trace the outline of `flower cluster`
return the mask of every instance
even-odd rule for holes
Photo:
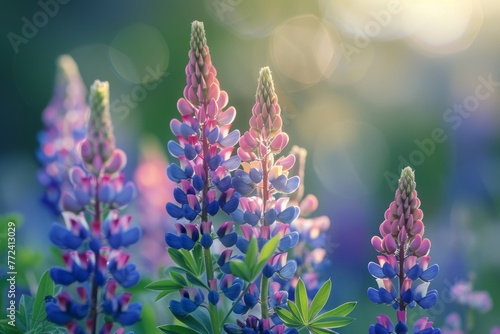
[[[420,208],[420,201],[417,195],[414,173],[408,166],[402,172],[394,200],[385,213],[385,219],[380,226],[380,236],[374,236],[371,241],[373,246],[381,255],[378,256],[378,263],[370,262],[368,266],[369,273],[377,280],[378,289],[370,287],[368,291],[368,296],[374,303],[390,305],[396,310],[398,322],[395,327],[386,315],[382,315],[377,318],[377,324],[370,326],[370,333],[407,333],[408,329],[406,322],[407,307],[412,308],[418,305],[425,310],[431,307],[437,302],[437,290],[428,290],[431,280],[437,276],[439,268],[437,264],[431,265],[429,254],[431,243],[429,239],[423,237],[424,232],[423,213]],[[441,333],[439,329],[434,329],[427,318],[422,318],[413,325],[413,332],[422,334],[426,333],[435,334]],[[394,279],[397,283],[398,291],[394,284]],[[418,284],[415,288],[414,283]]]
[[[300,236],[299,242],[289,254],[296,261],[298,266],[296,274],[290,281],[290,286],[288,290],[290,300],[294,298],[294,289],[300,276],[303,279],[309,299],[312,299],[316,294],[320,286],[320,278],[318,273],[323,268],[328,267],[327,250],[327,245],[326,232],[330,226],[330,220],[328,216],[324,215],[316,217],[311,217],[312,213],[318,209],[319,201],[315,195],[309,194],[304,197],[304,183],[302,182],[296,192],[290,195],[290,204],[299,206],[300,210],[300,215],[291,225],[291,230],[298,232]],[[293,146],[290,153],[294,155],[296,159],[294,167],[290,170],[290,174],[299,176],[302,180],[304,177],[307,152],[304,148]]]
[[[119,210],[130,203],[136,193],[133,183],[124,183],[124,176],[121,172],[126,164],[126,157],[124,152],[116,148],[109,110],[109,83],[96,81],[91,87],[90,94],[91,115],[88,127],[88,134],[81,144],[81,156],[82,166],[75,166],[69,171],[72,188],[62,193],[62,203],[65,226],[55,223],[51,227],[49,237],[53,244],[67,251],[62,256],[66,267],[55,267],[50,269],[50,275],[55,283],[68,286],[74,283],[80,284],[77,288],[79,300],[74,300],[68,292],[62,292],[46,304],[47,319],[56,324],[65,325],[69,333],[86,333],[77,321],[85,319],[85,327],[88,333],[104,333],[111,333],[114,321],[124,325],[132,325],[140,319],[141,303],[130,303],[131,293],[116,294],[117,286],[128,288],[138,283],[140,275],[134,264],[129,262],[130,255],[122,250],[140,240],[141,232],[139,228],[131,225],[131,215],[119,215]],[[105,314],[107,320],[100,327],[98,323],[98,313]]]
[[[282,131],[281,111],[269,67],[261,68],[259,77],[255,103],[252,110],[252,115],[249,122],[251,128],[241,137],[238,154],[242,160],[242,169],[236,170],[232,183],[237,192],[242,194],[239,207],[232,215],[233,220],[240,225],[242,235],[238,236],[236,246],[240,252],[248,256],[249,248],[252,239],[256,239],[259,252],[273,237],[278,240],[277,247],[263,268],[260,282],[261,318],[254,318],[263,327],[262,332],[283,324],[274,312],[274,307],[286,304],[288,293],[275,284],[269,289],[273,282],[290,280],[296,272],[298,262],[288,258],[288,251],[297,245],[300,233],[291,230],[290,225],[299,217],[300,209],[296,206],[290,204],[287,195],[296,191],[300,183],[299,176],[289,176],[290,169],[294,166],[295,158],[293,154],[275,159],[275,155],[279,154],[288,144],[288,135]],[[235,313],[244,314],[255,306],[259,295],[258,286],[252,283],[240,304],[235,309]],[[229,333],[231,326],[225,326]]]
[[[37,153],[37,157],[42,166],[37,175],[40,183],[44,188],[42,202],[47,205],[56,216],[61,213],[60,200],[62,192],[68,190],[70,186],[68,171],[72,166],[81,166],[82,160],[76,149],[79,143],[86,135],[85,123],[90,112],[86,102],[86,90],[81,78],[75,61],[68,55],[58,57],[57,64],[57,73],[54,94],[49,104],[43,111],[42,118],[45,129],[38,136],[40,147]]]
[[[192,24],[189,62],[186,68],[187,82],[183,97],[176,103],[182,119],[172,119],[170,127],[177,140],[168,142],[168,151],[180,162],[170,164],[166,175],[178,185],[173,191],[174,201],[166,203],[166,210],[170,216],[178,220],[175,224],[175,232],[167,232],[165,238],[169,255],[176,265],[167,269],[168,278],[148,285],[149,289],[161,291],[159,298],[178,291],[180,296],[171,300],[169,305],[172,314],[186,326],[164,325],[159,328],[168,333],[184,332],[188,326],[202,333],[297,333],[296,329],[286,325],[277,312],[288,307],[288,293],[282,283],[293,278],[297,268],[297,261],[288,258],[291,251],[299,242],[299,232],[292,230],[291,225],[301,213],[299,207],[292,204],[287,196],[297,190],[301,179],[290,172],[296,161],[295,154],[275,158],[286,146],[289,140],[288,135],[282,131],[281,111],[269,68],[265,67],[260,72],[255,103],[249,123],[251,128],[241,136],[238,130],[229,130],[237,112],[232,106],[226,109],[228,94],[220,89],[215,68],[212,63],[202,23],[196,21]],[[208,309],[208,320],[200,306]],[[236,155],[232,155],[237,142],[239,146]],[[215,219],[216,215],[223,216],[222,222]],[[292,321],[294,327],[300,327],[301,323]],[[317,326],[330,326],[326,322]],[[243,318],[234,323],[237,316]],[[323,306],[316,307],[318,313]]]

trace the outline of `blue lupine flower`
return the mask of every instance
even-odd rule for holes
[[[111,210],[104,222],[104,233],[107,240],[110,246],[114,249],[118,249],[122,247],[126,247],[136,243],[140,239],[141,235],[141,230],[138,226],[130,227],[131,216],[127,215],[119,217],[117,210]]]
[[[84,318],[88,315],[89,307],[86,288],[80,287],[78,289],[78,293],[83,303],[79,303],[73,300],[69,293],[63,292],[56,296],[56,298],[48,301],[45,306],[48,320],[60,325],[64,325],[74,319],[80,320]]]
[[[66,265],[66,269],[58,267],[54,267],[50,269],[50,275],[56,284],[69,285],[76,281],[80,282],[84,282],[88,280],[94,268],[93,258],[93,254],[90,252],[79,253],[75,251],[71,251],[71,252],[63,254],[63,259]]]
[[[71,212],[63,212],[63,217],[65,222],[66,228],[62,227],[60,224],[54,223],[51,227],[49,234],[50,240],[57,246],[61,248],[68,248],[74,250],[78,249],[86,239],[89,234],[88,229],[88,225],[83,214],[77,215]]]
[[[234,223],[230,221],[226,222],[225,222],[217,229],[217,234],[221,243],[226,247],[232,247],[236,243],[238,236],[234,228]]]
[[[195,224],[187,224],[181,225],[183,224],[176,223],[176,228],[178,235],[170,232],[166,233],[165,240],[168,246],[176,249],[180,249],[182,248],[187,250],[191,250],[199,239],[199,235],[198,226]]]
[[[182,317],[187,315],[191,313],[197,309],[199,305],[204,301],[204,295],[201,289],[197,289],[193,287],[188,287],[188,288],[180,290],[181,297],[180,301],[175,300],[171,300],[169,305],[171,310],[174,315]]]
[[[243,286],[243,281],[239,278],[236,277],[232,274],[226,274],[221,278],[220,283],[220,288],[224,295],[231,300],[235,300],[240,294],[242,290]]]
[[[131,263],[127,263],[130,255],[125,253],[121,251],[115,251],[110,257],[108,264],[108,269],[113,277],[119,284],[125,288],[128,288],[138,283],[140,279],[140,274],[137,270],[135,264]]]
[[[125,326],[132,325],[140,319],[140,315],[142,308],[141,304],[137,302],[129,303],[132,295],[129,293],[123,293],[118,296],[114,295],[117,287],[117,281],[110,280],[106,286],[106,290],[103,301],[102,306],[104,313],[112,317],[116,321]]]

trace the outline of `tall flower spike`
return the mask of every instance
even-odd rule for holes
[[[237,208],[240,196],[231,185],[231,172],[240,165],[240,157],[232,155],[241,133],[237,130],[231,131],[231,126],[236,114],[234,107],[226,107],[228,102],[228,94],[220,89],[219,82],[216,77],[217,72],[212,63],[203,24],[195,20],[191,26],[191,37],[188,63],[185,70],[186,82],[182,98],[178,100],[177,107],[182,119],[173,119],[170,124],[171,129],[177,140],[168,142],[168,150],[173,157],[178,158],[179,163],[171,163],[167,169],[167,177],[176,184],[172,200],[166,204],[166,212],[175,220],[188,220],[176,223],[176,232],[167,232],[164,239],[171,250],[182,249],[195,252],[202,248],[206,270],[206,284],[215,288],[217,280],[214,275],[211,250],[216,237],[212,232],[211,217],[216,215],[221,210],[228,214],[233,213]],[[196,296],[210,296],[209,311],[212,318],[216,318],[216,291],[200,294]],[[195,312],[196,307],[180,308],[177,301],[170,304],[173,313],[178,315],[185,312]],[[223,244],[232,246],[236,241],[230,230],[221,231]],[[213,332],[220,332],[220,327],[216,320],[210,324]],[[188,300],[183,296],[184,304]]]
[[[424,231],[423,214],[417,194],[414,172],[409,166],[402,171],[395,197],[384,215],[385,219],[380,226],[380,236],[373,236],[372,241],[373,247],[381,254],[378,258],[378,263],[370,262],[367,268],[378,284],[378,289],[368,288],[368,296],[374,303],[392,305],[397,311],[398,323],[395,327],[395,333],[406,333],[407,328],[406,319],[407,307],[412,308],[418,305],[425,310],[431,307],[437,302],[437,290],[428,290],[429,283],[437,276],[439,268],[437,264],[429,266],[430,259],[428,255],[431,244],[429,239],[423,238]],[[434,329],[427,318],[421,318],[414,325],[414,332],[419,333],[425,331],[425,333],[436,334],[440,333],[439,329]],[[381,318],[389,319],[384,315],[378,318],[380,323],[370,326],[370,333],[384,332],[380,328],[384,327],[387,333],[392,333],[392,324],[388,321],[389,326],[380,322]],[[396,292],[394,286],[398,286],[400,291]],[[413,287],[413,283],[417,283],[416,287]]]
[[[140,319],[141,303],[129,303],[131,294],[125,293],[116,298],[101,298],[102,291],[109,277],[114,277],[116,283],[127,289],[136,284],[141,277],[133,263],[128,263],[129,255],[121,249],[130,246],[140,240],[141,232],[139,228],[131,226],[131,216],[119,214],[119,210],[128,204],[134,198],[135,188],[132,182],[124,183],[124,176],[121,172],[126,165],[126,156],[124,152],[116,148],[109,110],[109,86],[107,82],[96,81],[91,87],[90,94],[91,117],[88,126],[87,138],[81,144],[81,157],[84,162],[83,166],[73,166],[69,172],[72,188],[62,194],[62,208],[72,212],[63,212],[66,228],[54,223],[49,233],[51,241],[60,248],[75,250],[62,255],[67,268],[51,268],[50,274],[55,283],[67,286],[79,282],[90,287],[90,297],[86,293],[79,298],[90,301],[78,312],[66,312],[67,304],[71,302],[67,291],[57,296],[60,305],[48,302],[46,308],[48,319],[59,324],[65,324],[69,332],[82,333],[78,320],[85,319],[87,331],[92,334],[97,334],[99,314],[103,312],[108,314],[107,319],[126,325],[131,325]],[[101,332],[105,333],[111,330],[113,324],[105,323]],[[106,212],[107,218],[103,219]],[[90,219],[88,224],[86,217]]]
[[[67,171],[73,166],[81,165],[81,158],[76,149],[79,143],[86,135],[85,123],[88,117],[89,111],[86,101],[86,90],[79,73],[77,65],[70,55],[62,55],[57,60],[57,73],[53,96],[48,106],[44,109],[42,117],[45,129],[37,136],[41,146],[37,152],[37,157],[43,167],[38,172],[38,180],[45,189],[42,200],[52,211],[56,216],[61,213],[60,200],[62,192],[71,188]]]

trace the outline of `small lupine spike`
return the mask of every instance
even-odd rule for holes
[[[372,262],[369,266],[370,273],[380,281],[380,279],[390,282],[394,279],[401,288],[398,295],[393,294],[388,298],[384,298],[390,294],[386,286],[379,286],[379,290],[368,288],[368,297],[377,304],[390,304],[397,310],[398,322],[395,333],[406,333],[407,329],[406,318],[406,311],[407,307],[411,308],[418,304],[422,309],[427,309],[433,306],[437,300],[437,290],[427,290],[431,280],[437,276],[439,268],[437,264],[429,267],[430,257],[426,256],[430,252],[431,243],[429,239],[423,237],[424,232],[423,215],[417,195],[414,171],[409,166],[402,170],[394,200],[390,205],[384,216],[385,220],[381,224],[379,229],[382,237],[376,236],[372,237],[372,244],[377,251],[383,255],[379,256],[379,265]],[[439,333],[438,329],[432,328],[432,323],[417,323],[414,328],[420,328],[418,332]],[[389,327],[380,323],[371,326],[370,333],[374,330],[378,333],[376,328],[381,326],[390,331]],[[412,284],[418,280],[425,282],[417,286]],[[392,261],[391,266],[385,261]]]
[[[115,148],[115,140],[112,127],[109,103],[109,83],[96,80],[91,87],[90,90],[89,104],[91,109],[91,114],[88,129],[88,139],[90,142],[94,153],[98,154],[102,164],[106,162],[110,157]]]

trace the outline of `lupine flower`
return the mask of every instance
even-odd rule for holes
[[[431,244],[429,239],[423,238],[424,231],[423,214],[415,188],[414,173],[408,166],[402,172],[395,198],[385,213],[385,219],[380,226],[381,237],[375,235],[372,239],[372,245],[381,254],[378,258],[378,263],[370,262],[368,266],[369,271],[378,283],[378,289],[370,287],[368,291],[368,296],[374,303],[392,305],[398,312],[398,323],[394,329],[396,333],[406,333],[406,308],[418,305],[424,309],[432,307],[437,302],[437,290],[428,290],[431,280],[437,276],[439,267],[435,265],[429,266],[430,259],[428,255]],[[370,333],[393,333],[392,324],[387,316],[381,315],[378,319],[378,324],[370,326]],[[428,322],[426,318],[422,318],[413,325],[413,333],[441,333],[438,329],[432,328],[432,322]],[[413,282],[422,282],[413,288]],[[397,284],[393,284],[393,280],[397,280]],[[399,292],[395,286],[400,287]]]
[[[91,286],[91,297],[86,290],[77,289],[84,304],[73,302],[68,292],[61,292],[54,301],[46,303],[47,318],[58,324],[65,324],[69,333],[86,333],[76,321],[86,318],[86,330],[93,334],[97,333],[97,316],[101,310],[114,320],[124,325],[131,325],[139,320],[141,309],[141,303],[130,303],[131,293],[123,293],[118,296],[114,295],[117,283],[126,288],[136,285],[141,276],[133,263],[128,263],[129,255],[121,249],[137,242],[141,236],[140,228],[131,226],[131,216],[119,216],[119,210],[131,201],[135,193],[135,186],[131,183],[124,183],[124,176],[121,172],[126,162],[126,157],[124,152],[116,148],[109,111],[108,84],[97,81],[92,85],[90,96],[91,114],[87,137],[81,142],[81,156],[82,166],[74,166],[68,174],[72,186],[63,193],[62,204],[65,227],[54,223],[49,233],[51,241],[58,247],[72,250],[62,255],[67,268],[50,268],[50,274],[55,283],[67,286],[77,282]],[[110,333],[113,324],[106,321],[99,333]],[[99,298],[99,288],[106,286],[106,291],[103,298]],[[103,220],[103,210],[109,211],[107,218]],[[91,218],[90,225],[86,220],[86,216]]]
[[[171,300],[169,305],[171,310],[174,315],[179,316],[185,316],[195,311],[204,299],[204,295],[201,289],[197,289],[193,287],[189,287],[180,291],[181,297],[180,301],[175,300]]]
[[[174,197],[177,203],[169,202],[166,207],[170,216],[178,219],[183,218],[192,221],[203,214],[202,207],[211,216],[215,215],[221,205],[228,214],[235,210],[237,205],[228,205],[232,197],[239,198],[230,187],[230,177],[229,172],[239,166],[241,160],[236,156],[231,157],[231,153],[239,138],[239,130],[229,131],[236,112],[232,106],[225,110],[228,100],[227,92],[220,90],[215,68],[212,64],[202,23],[195,21],[192,26],[190,60],[186,68],[187,84],[184,90],[184,98],[179,99],[177,106],[182,116],[182,122],[175,119],[171,121],[171,129],[179,142],[169,141],[168,148],[170,153],[179,159],[180,165],[173,163],[167,169],[168,178],[180,185],[174,191]],[[212,184],[217,186],[220,193],[218,198],[215,189],[207,189]]]
[[[313,194],[309,194],[304,197],[304,183],[302,182],[296,192],[290,195],[290,205],[298,205],[300,209],[300,216],[290,224],[290,229],[299,234],[299,241],[290,254],[297,263],[298,267],[294,278],[287,282],[283,281],[283,288],[288,288],[288,292],[291,300],[294,300],[295,295],[294,290],[299,276],[301,276],[306,288],[309,299],[313,298],[319,288],[320,284],[317,272],[323,266],[327,266],[328,261],[326,257],[327,253],[325,248],[327,241],[325,232],[330,228],[330,220],[327,216],[311,217],[312,213],[317,210],[319,202],[317,198]],[[297,146],[293,146],[288,157],[282,159],[282,164],[287,165],[293,160],[296,162],[290,168],[290,174],[299,176],[300,180],[304,178],[307,153],[305,149]]]
[[[83,287],[78,287],[77,291],[80,298],[81,302],[74,301],[70,294],[66,292],[61,293],[54,299],[47,302],[46,306],[47,316],[48,320],[57,324],[63,325],[69,322],[73,319],[77,319],[80,320],[86,317],[88,313],[89,307],[88,291]]]
[[[116,321],[123,325],[131,325],[135,323],[139,320],[141,309],[141,304],[137,302],[130,303],[131,295],[130,293],[123,293],[117,296],[115,294],[116,289],[118,285],[118,281],[111,280],[107,282],[106,291],[104,295],[102,306],[104,313],[112,317]]]
[[[242,253],[246,255],[251,239],[256,238],[259,252],[272,237],[279,236],[277,251],[264,266],[259,289],[250,284],[249,290],[235,307],[234,312],[238,314],[244,314],[254,307],[254,301],[257,297],[258,290],[267,292],[267,295],[260,296],[262,317],[248,316],[246,325],[240,322],[239,326],[229,325],[223,328],[229,333],[233,333],[243,328],[243,332],[270,333],[273,327],[282,324],[280,319],[269,314],[268,306],[275,307],[288,299],[288,292],[276,288],[281,284],[274,284],[271,292],[269,287],[274,281],[289,280],[296,273],[297,265],[295,260],[288,260],[288,251],[297,245],[300,233],[290,231],[290,226],[301,213],[297,206],[288,204],[289,200],[286,196],[298,188],[300,181],[299,176],[289,176],[289,171],[295,162],[295,157],[291,155],[275,160],[274,156],[283,150],[288,142],[288,135],[282,131],[281,111],[275,91],[270,70],[266,67],[260,71],[255,103],[252,112],[252,116],[249,122],[250,128],[240,139],[238,154],[242,161],[241,169],[236,170],[232,182],[234,189],[242,195],[239,200],[239,207],[230,215],[238,225],[243,233],[237,237],[236,246]],[[273,329],[277,332],[285,330],[283,326]]]
[[[42,118],[44,125],[44,131],[39,134],[38,139],[40,147],[36,155],[42,166],[38,173],[38,180],[45,189],[42,200],[52,211],[56,216],[61,213],[60,201],[62,193],[70,187],[68,172],[71,167],[81,165],[81,158],[77,152],[77,147],[86,134],[85,124],[89,111],[86,101],[86,90],[75,62],[68,54],[58,57],[57,64],[57,73],[53,96],[49,104],[43,111]]]
[[[456,299],[459,304],[466,305],[480,312],[487,312],[491,309],[493,305],[492,300],[490,294],[486,291],[473,291],[472,281],[459,281],[453,285],[451,290],[452,294]]]

